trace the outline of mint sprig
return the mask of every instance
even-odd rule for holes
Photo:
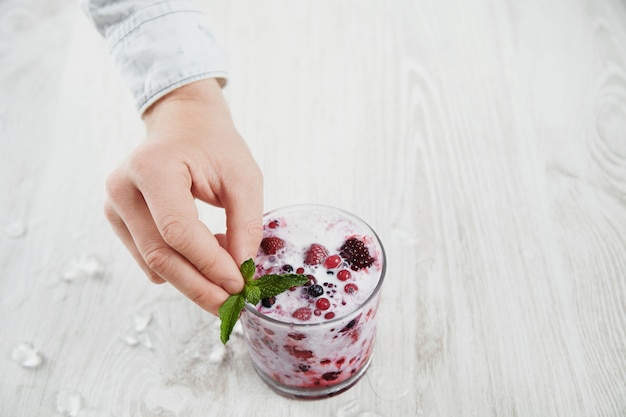
[[[308,282],[308,278],[304,275],[296,274],[268,274],[254,280],[256,266],[253,259],[249,259],[240,266],[240,271],[244,279],[244,289],[239,293],[231,295],[222,305],[218,310],[218,314],[221,321],[220,332],[220,338],[223,344],[227,344],[233,329],[246,302],[255,305],[262,299],[273,297],[294,286],[301,286]]]

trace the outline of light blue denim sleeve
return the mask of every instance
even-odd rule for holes
[[[169,92],[183,85],[205,78],[217,78],[221,85],[225,84],[227,76],[226,60],[223,52],[219,47],[210,31],[205,17],[198,1],[190,0],[81,0],[81,6],[94,23],[99,32],[104,36],[117,68],[134,97],[139,112],[143,113],[150,105]]]

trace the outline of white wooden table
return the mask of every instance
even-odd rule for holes
[[[216,320],[166,285],[151,285],[113,234],[103,216],[104,178],[142,140],[143,126],[101,40],[73,0],[3,0],[0,7],[0,416],[299,416],[626,416],[626,2],[617,0],[481,1],[207,1],[206,6],[215,35],[230,57],[231,75],[226,93],[238,126],[266,175],[266,210],[302,201],[329,204],[355,212],[376,228],[386,246],[389,262],[374,363],[360,384],[338,397],[314,402],[289,401],[270,392],[253,372],[240,336],[235,336],[225,350],[220,347]],[[214,231],[223,231],[223,214],[202,206],[202,217]],[[41,354],[44,362],[30,368],[21,366],[30,345]]]

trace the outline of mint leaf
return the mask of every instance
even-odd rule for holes
[[[258,286],[250,285],[245,285],[243,291],[246,301],[250,303],[251,304],[255,305],[259,302],[261,298],[265,298],[260,295],[262,295],[261,291]]]
[[[230,296],[222,305],[218,310],[219,317],[221,321],[220,330],[220,338],[223,344],[226,344],[243,308],[245,304],[245,297],[241,292]]]
[[[232,295],[223,303],[218,310],[218,314],[221,321],[220,330],[220,338],[223,344],[227,343],[234,327],[246,302],[255,305],[263,298],[273,297],[292,287],[306,284],[309,279],[305,275],[291,274],[269,274],[255,280],[254,277],[256,270],[256,266],[253,259],[249,259],[240,265],[240,271],[245,281],[244,288],[240,293]]]
[[[251,258],[242,263],[240,267],[240,271],[246,283],[249,283],[253,278],[256,271],[256,266],[252,258]]]
[[[257,287],[260,291],[260,298],[266,298],[273,297],[283,292],[292,287],[306,284],[309,280],[305,275],[289,274],[278,275],[276,274],[268,274],[250,283],[251,286]]]

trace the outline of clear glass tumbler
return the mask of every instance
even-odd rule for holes
[[[354,385],[365,373],[371,361],[376,331],[376,317],[385,271],[386,261],[383,246],[374,231],[364,222],[352,214],[336,208],[317,205],[299,205],[281,208],[267,213],[264,218],[264,237],[283,241],[277,250],[269,249],[269,255],[260,247],[257,259],[257,274],[286,272],[303,273],[311,278],[305,287],[293,288],[271,300],[264,300],[256,306],[247,304],[241,316],[245,339],[252,364],[262,380],[282,396],[303,399],[317,399],[337,395]],[[311,254],[314,245],[324,246],[326,252],[316,249],[314,258]]]

